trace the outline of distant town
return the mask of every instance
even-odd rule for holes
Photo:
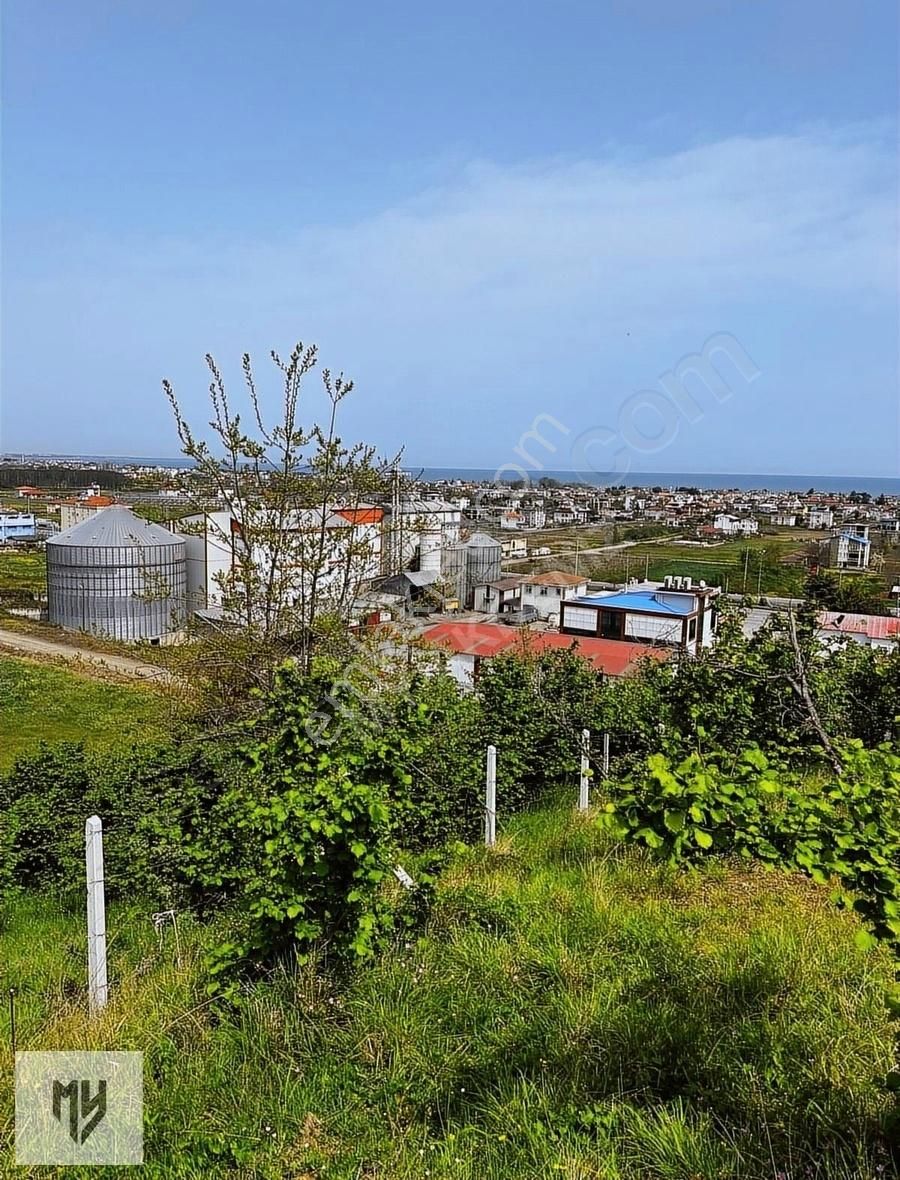
[[[483,661],[515,644],[523,627],[538,648],[573,644],[604,675],[623,675],[649,654],[663,659],[676,650],[695,654],[715,641],[720,596],[743,601],[747,634],[762,626],[773,612],[813,598],[823,639],[845,638],[876,646],[893,646],[900,636],[900,496],[850,492],[702,489],[694,486],[598,487],[543,476],[531,483],[418,478],[395,471],[371,502],[327,503],[317,514],[299,513],[283,525],[301,551],[304,530],[323,528],[331,546],[330,571],[353,569],[351,625],[365,628],[401,622],[424,642],[445,650],[454,676],[471,685]],[[89,460],[8,456],[0,466],[0,608],[8,616],[127,643],[169,644],[181,638],[188,623],[218,625],[228,622],[227,586],[242,555],[241,540],[247,526],[235,501],[200,482],[194,468],[127,463],[98,467]],[[261,569],[275,560],[255,541],[253,559]]]

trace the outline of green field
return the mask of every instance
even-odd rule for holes
[[[7,768],[16,758],[42,741],[82,741],[93,747],[112,747],[143,737],[164,736],[165,714],[160,691],[112,682],[102,682],[58,667],[0,655],[0,770]]]
[[[129,1048],[145,1052],[145,1165],[141,1173],[155,1180],[258,1177],[303,1180],[694,1180],[770,1180],[777,1175],[818,1180],[878,1180],[893,1172],[885,1149],[891,1098],[881,1083],[892,1066],[893,1027],[883,999],[894,973],[889,953],[858,946],[856,918],[833,908],[826,889],[797,877],[716,863],[692,873],[666,868],[611,843],[566,804],[510,822],[493,852],[460,849],[440,877],[430,921],[421,934],[400,935],[389,953],[340,980],[318,963],[283,967],[247,986],[240,1009],[214,1008],[206,992],[202,955],[217,932],[183,914],[158,937],[139,900],[109,909],[111,1003],[93,1020],[85,1011],[84,931],[79,913],[66,913],[55,898],[33,896],[9,900],[0,923],[2,986],[17,989],[19,1049]],[[0,1172],[13,1129],[6,1003],[0,1007]]]
[[[806,575],[805,565],[797,560],[803,556],[810,542],[825,535],[804,530],[787,530],[708,545],[681,544],[667,537],[600,552],[589,551],[609,542],[598,536],[597,531],[587,529],[529,537],[529,547],[544,543],[555,550],[551,556],[524,562],[511,562],[509,568],[516,572],[558,569],[573,572],[575,564],[575,539],[579,541],[578,572],[596,580],[623,581],[630,577],[646,577],[660,581],[667,575],[690,576],[695,580],[725,587],[731,592],[755,594],[801,595]]]
[[[44,552],[13,550],[0,548],[0,596],[5,591],[22,591],[41,593],[46,589],[46,564]]]

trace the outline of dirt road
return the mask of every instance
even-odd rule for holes
[[[125,656],[97,651],[71,644],[41,638],[22,633],[0,629],[0,649],[25,655],[59,658],[78,664],[85,673],[90,674],[92,666],[99,672],[103,668],[123,675],[164,684],[173,682],[170,673],[159,667]]]

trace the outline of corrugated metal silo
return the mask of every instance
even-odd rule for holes
[[[186,619],[186,539],[141,518],[123,506],[113,506],[47,540],[47,570],[49,619],[52,624],[122,640],[158,639],[178,629]]]
[[[485,533],[475,533],[466,541],[467,559],[466,563],[468,588],[470,593],[476,585],[500,579],[501,574],[502,544]]]
[[[467,550],[464,541],[443,548],[441,556],[441,569],[443,578],[452,586],[459,601],[464,606],[467,602],[467,581],[466,576]]]

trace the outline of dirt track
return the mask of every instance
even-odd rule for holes
[[[22,654],[63,659],[81,665],[83,670],[89,674],[93,664],[98,672],[104,669],[139,679],[161,683],[171,683],[172,676],[162,668],[125,656],[102,652],[79,646],[37,637],[22,633],[0,629],[0,651],[5,650]]]

